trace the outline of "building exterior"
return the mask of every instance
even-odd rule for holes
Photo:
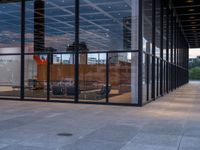
[[[0,99],[7,99],[30,100],[61,102],[71,102],[109,104],[130,105],[141,106],[149,102],[174,90],[178,87],[188,82],[188,53],[189,45],[184,33],[178,17],[171,2],[163,0],[59,0],[12,0],[14,1],[5,0],[0,3],[0,16],[1,20],[0,33]]]

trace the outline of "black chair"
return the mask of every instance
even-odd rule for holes
[[[52,86],[52,94],[55,95],[64,95],[65,93],[65,87],[61,85],[56,85]]]
[[[74,96],[76,94],[75,87],[76,86],[67,86],[66,89],[66,94],[70,96]],[[80,89],[79,88],[78,93],[80,93]]]
[[[103,85],[100,91],[96,92],[96,99],[101,99],[106,98],[107,90],[106,92],[107,88],[106,90],[106,85]],[[111,85],[108,85],[108,95],[110,93],[111,89]]]

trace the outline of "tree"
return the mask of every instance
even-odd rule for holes
[[[195,67],[200,67],[200,60],[198,59],[194,60],[194,61],[189,63],[189,69],[191,69]]]
[[[195,68],[191,68],[189,71],[189,75],[190,79],[195,80],[200,80],[200,67],[193,67]]]

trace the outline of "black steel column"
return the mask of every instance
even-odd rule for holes
[[[156,62],[157,68],[156,67],[157,71],[157,77],[156,84],[157,82],[156,94],[157,98],[159,95],[159,83],[158,85],[159,81],[159,63],[160,65],[159,60],[160,59],[156,58]]]
[[[166,7],[167,11],[167,16],[166,20],[167,18],[166,33],[166,91],[168,94],[169,90],[169,8],[168,3]]]
[[[149,71],[150,73],[150,57],[152,57],[148,54],[145,54],[146,62],[147,67],[144,69],[148,69],[146,71],[147,83],[146,81],[147,86],[146,91],[147,89],[146,95],[147,95],[146,99],[147,101],[151,100],[151,99],[149,92],[150,94],[149,89],[150,85],[149,87],[150,79],[149,73],[150,75]],[[150,49],[150,46],[149,42],[147,42],[146,47],[148,49]]]
[[[79,0],[75,0],[75,65],[74,69],[75,69],[74,71],[75,75],[74,73],[75,86],[74,84],[75,88],[75,102],[78,102],[79,98],[79,14],[80,16],[79,12],[80,14],[79,10],[80,11],[79,9],[80,5],[79,7],[80,3]]]
[[[35,0],[34,5],[34,52],[40,52],[44,51],[45,47],[45,18],[44,14],[45,12],[44,8],[45,6],[45,2],[42,0]]]
[[[160,12],[160,20],[161,18],[160,23],[160,56],[161,60],[160,65],[160,94],[162,97],[163,93],[163,84],[164,86],[163,81],[163,71],[164,73],[163,64],[163,28],[164,30],[163,25],[163,10],[164,12],[163,4],[163,0],[160,0],[160,9],[161,7]]]
[[[173,15],[173,10],[171,10],[171,30],[170,28],[171,32],[170,36],[171,35],[170,41],[171,39],[170,43],[171,43],[170,47],[171,45],[170,49],[171,53],[170,51],[170,58],[171,60],[170,61],[172,65],[171,64],[170,73],[170,88],[172,92],[173,88],[173,42],[174,44],[173,36],[174,32],[173,31],[173,22],[174,24]]]
[[[21,3],[21,78],[20,85],[21,83],[20,88],[21,86],[20,91],[20,97],[22,101],[24,98],[24,65],[25,67],[24,63],[25,64],[24,60],[25,56],[24,57],[25,49],[25,0],[22,0]]]
[[[107,51],[106,56],[106,103],[110,102],[109,101],[109,62],[110,58],[109,60],[109,55]]]
[[[174,63],[175,67],[174,76],[175,77],[174,84],[174,89],[176,89],[177,85],[176,86],[177,76],[177,67],[176,62],[177,48],[177,20],[175,16],[175,27],[174,31],[175,29],[174,33],[175,37],[174,35]]]
[[[143,0],[138,0],[139,2],[139,28],[138,26],[139,30],[138,28],[139,32],[139,36],[138,39],[139,37],[138,48],[139,52],[138,53],[138,105],[141,106],[143,105],[143,88],[142,90],[143,86],[143,68],[142,70],[143,66],[143,34],[142,29],[143,31],[142,27],[143,21],[142,22],[143,18],[142,20],[143,16],[142,18],[143,11],[143,7],[142,4]]]
[[[155,39],[156,25],[156,21],[155,23],[156,19],[156,11],[155,13],[156,9],[154,8],[156,8],[155,4],[155,0],[152,0],[152,90],[151,88],[152,92],[152,99],[155,99]]]
[[[51,63],[52,57],[51,59],[52,55],[51,52],[49,52],[47,58],[47,92],[46,90],[47,94],[47,100],[50,100],[50,71]]]

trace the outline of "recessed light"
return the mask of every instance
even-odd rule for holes
[[[189,12],[192,12],[196,9],[188,9]]]
[[[194,0],[188,0],[185,2],[190,3],[194,2],[192,1]]]
[[[197,18],[194,16],[190,16],[192,17],[188,17],[191,19]]]

